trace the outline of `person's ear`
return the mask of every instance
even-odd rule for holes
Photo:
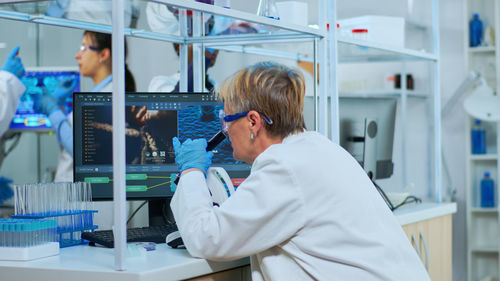
[[[258,112],[254,110],[251,110],[247,115],[247,119],[249,123],[250,130],[256,135],[258,135],[259,132],[262,127],[262,122],[264,121]]]
[[[99,61],[100,63],[104,63],[110,60],[111,56],[111,54],[110,49],[106,48],[102,50],[101,50],[99,54]]]

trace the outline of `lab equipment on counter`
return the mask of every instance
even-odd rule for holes
[[[273,19],[279,20],[280,18],[278,12],[278,8],[277,8],[275,0],[260,0],[259,3],[257,11],[257,15],[267,17]]]
[[[471,148],[472,154],[485,154],[486,152],[486,132],[482,125],[482,121],[478,119],[474,120],[474,125],[471,131]]]
[[[97,211],[93,209],[91,186],[90,183],[82,182],[75,183],[54,183],[14,185],[15,215],[11,217],[18,219],[53,219],[57,221],[57,240],[61,247],[77,245],[87,243],[81,239],[81,232],[96,230],[97,226],[93,224],[93,216]]]
[[[414,88],[414,80],[412,75],[411,74],[407,74],[406,77],[406,89],[411,90],[415,89]],[[401,74],[397,73],[399,74],[395,74],[394,79],[394,88],[399,89],[401,89]]]
[[[56,236],[57,220],[33,219],[0,219],[0,260],[30,260],[59,254],[59,244]]]
[[[482,208],[486,208],[495,207],[495,191],[494,180],[490,177],[490,173],[489,172],[485,172],[483,178],[480,183],[481,205]]]

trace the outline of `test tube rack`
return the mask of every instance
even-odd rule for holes
[[[26,219],[0,219],[0,260],[9,260],[22,261],[35,259],[59,254],[59,243],[56,242],[56,234],[57,224],[56,220]]]
[[[81,234],[86,231],[93,231],[99,227],[93,224],[93,217],[94,213],[97,213],[97,210],[70,210],[72,211],[54,212],[46,214],[33,214],[13,215],[12,218],[21,219],[53,219],[57,221],[57,240],[61,248],[88,243],[87,241],[81,238]]]

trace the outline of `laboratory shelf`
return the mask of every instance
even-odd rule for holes
[[[286,30],[303,34],[313,35],[319,37],[324,37],[326,36],[325,32],[319,29],[293,24],[270,18],[260,16],[250,13],[240,11],[233,9],[228,9],[220,7],[214,5],[210,5],[193,1],[175,0],[162,0],[146,1],[144,0],[140,2],[153,2],[160,3],[186,9],[217,15],[223,16],[248,22],[263,24],[269,27],[274,27],[280,30]]]
[[[261,55],[273,57],[300,61],[305,62],[313,62],[314,58],[307,54],[296,53],[290,52],[281,51],[250,46],[222,46],[216,43],[211,44],[205,44],[205,46],[229,52],[233,52],[247,54]]]
[[[469,47],[468,49],[469,53],[490,53],[494,54],[495,52],[495,46],[488,46],[484,47]]]
[[[125,28],[124,31],[125,36],[165,41],[176,43],[185,43],[189,44],[196,43],[204,43],[208,46],[231,45],[238,45],[270,43],[277,42],[281,43],[286,42],[305,42],[313,40],[316,36],[308,34],[291,33],[267,34],[268,33],[258,34],[226,35],[219,36],[197,37],[186,38],[179,36],[153,32],[142,29]],[[0,18],[41,24],[94,31],[105,33],[111,33],[111,26],[102,24],[98,24],[68,19],[59,18],[42,15],[33,15],[11,11],[4,11],[0,10]]]
[[[498,154],[484,154],[480,155],[470,155],[470,160],[475,161],[486,161],[497,160],[498,158]]]
[[[433,61],[438,61],[438,56],[427,52],[404,48],[400,48],[375,42],[370,42],[365,40],[361,40],[339,37],[338,41],[339,49],[339,63],[349,63],[370,62],[393,61],[412,61],[416,60]]]
[[[498,253],[498,249],[496,245],[492,245],[491,247],[477,247],[471,248],[471,253]]]
[[[494,214],[498,213],[498,209],[496,208],[471,208],[471,212],[474,214]]]
[[[402,96],[403,92],[400,90],[373,90],[369,91],[340,91],[338,96],[345,97],[350,97],[373,98],[389,98],[387,97],[394,98],[392,97],[398,98]],[[406,94],[408,97],[425,99],[429,97],[428,95],[421,91],[417,91],[407,90]]]
[[[248,13],[201,3],[170,0],[157,0],[152,2],[167,4],[191,10],[202,11],[206,13],[219,15],[276,28],[280,30],[267,33],[211,36],[186,37],[149,31],[144,29],[124,28],[124,36],[163,41],[182,44],[200,43],[205,46],[226,51],[262,55],[308,62],[313,62],[313,53],[305,54],[279,51],[268,48],[253,47],[247,45],[282,43],[312,42],[325,36],[324,31],[314,28],[285,23],[278,20],[262,17]],[[338,37],[339,63],[370,62],[411,61],[418,60],[437,61],[438,56],[422,51],[394,47],[374,42]],[[93,23],[70,19],[52,17],[41,14],[32,14],[6,10],[1,10],[3,6],[0,2],[0,18],[41,24],[107,33],[112,31],[110,25]]]

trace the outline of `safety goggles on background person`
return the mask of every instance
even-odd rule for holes
[[[102,50],[102,49],[98,47],[92,46],[88,45],[90,46],[81,45],[79,48],[79,52],[83,52],[87,50],[87,49],[89,50],[98,51]]]

